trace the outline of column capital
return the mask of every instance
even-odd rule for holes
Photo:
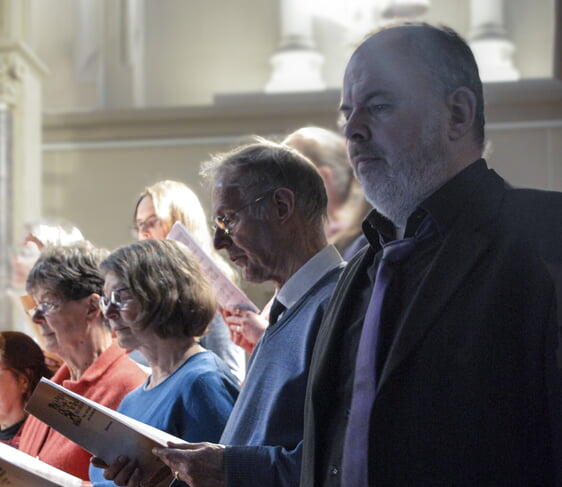
[[[17,104],[19,89],[27,76],[32,76],[38,78],[44,76],[47,72],[47,68],[23,43],[12,41],[0,40],[0,103],[4,103],[10,106],[14,106]]]

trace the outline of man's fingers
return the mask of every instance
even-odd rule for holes
[[[95,457],[91,457],[90,462],[94,467],[105,469],[106,468],[110,466],[104,462],[101,458],[97,457],[93,456]]]

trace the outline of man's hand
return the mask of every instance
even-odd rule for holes
[[[121,456],[109,466],[104,461],[97,457],[92,457],[90,461],[96,467],[104,469],[104,479],[111,480],[118,486],[135,487],[168,487],[172,480],[172,475],[169,468],[165,465],[150,476],[145,476],[135,461],[130,461],[127,457]]]
[[[175,477],[185,482],[192,487],[224,487],[225,483],[224,460],[224,446],[210,443],[184,443],[180,444],[168,443],[168,448],[153,448],[152,452],[159,457],[170,469],[174,474]]]

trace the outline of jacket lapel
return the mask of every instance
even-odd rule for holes
[[[425,336],[437,320],[438,316],[478,261],[485,250],[492,242],[492,233],[485,231],[484,225],[494,218],[500,206],[504,193],[504,181],[491,171],[489,177],[485,179],[473,195],[473,199],[459,216],[445,240],[438,254],[410,304],[403,314],[378,382],[378,391],[382,388],[393,372],[414,350],[422,344]]]

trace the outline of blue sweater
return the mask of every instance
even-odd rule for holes
[[[126,415],[174,435],[189,442],[218,441],[231,411],[239,391],[237,379],[233,376],[227,366],[213,352],[205,351],[192,356],[166,380],[155,387],[147,390],[146,386],[148,382],[126,395],[117,410]],[[102,469],[90,466],[90,479],[96,487],[116,485],[104,479]]]
[[[303,431],[304,399],[312,348],[326,307],[343,267],[341,265],[324,274],[314,285],[295,305],[291,306],[275,324],[268,328],[251,356],[246,380],[219,443],[226,445],[225,456],[226,486],[230,487],[281,486],[294,486],[299,484]]]

